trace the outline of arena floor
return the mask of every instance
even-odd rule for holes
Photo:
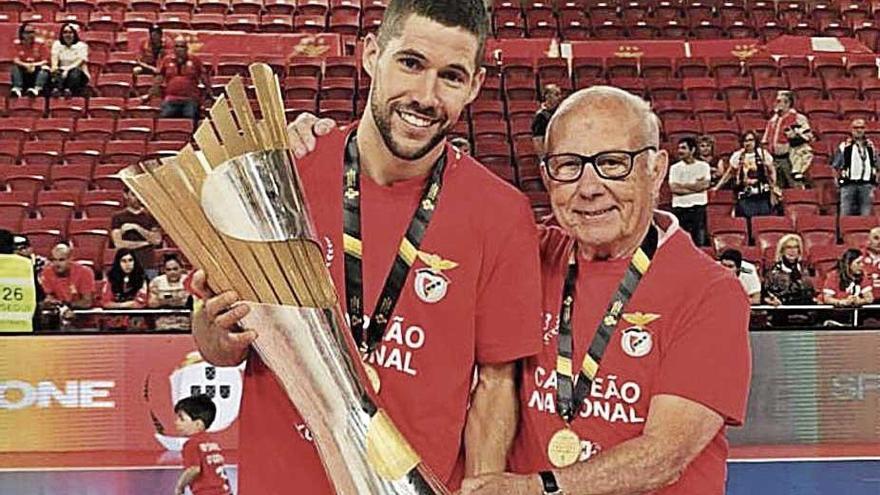
[[[880,445],[849,445],[742,447],[733,449],[729,468],[728,495],[880,495]],[[159,493],[171,493],[179,472],[177,456],[157,456],[153,453],[132,453],[121,457],[118,453],[96,452],[88,456],[59,454],[20,456],[0,456],[0,495],[153,495]],[[233,486],[237,487],[237,468],[233,464],[226,469]],[[227,456],[234,463],[234,452]]]

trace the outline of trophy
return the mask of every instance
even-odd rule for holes
[[[198,150],[188,144],[174,157],[139,164],[120,172],[124,182],[135,193],[194,266],[204,270],[214,293],[236,290],[252,309],[242,323],[259,334],[253,346],[272,372],[311,430],[328,477],[340,495],[422,495],[447,493],[383,410],[368,375],[341,311],[330,275],[314,234],[287,142],[285,114],[278,79],[267,64],[254,64],[248,67],[262,117],[258,121],[248,100],[243,80],[235,75],[209,111],[209,116],[193,134]]]

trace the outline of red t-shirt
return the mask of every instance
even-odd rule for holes
[[[380,394],[392,419],[439,479],[454,488],[460,485],[462,438],[475,365],[508,362],[536,353],[539,347],[540,292],[537,236],[527,200],[469,157],[447,146],[447,167],[438,205],[420,249],[457,263],[456,267],[442,271],[448,282],[446,295],[434,303],[425,303],[416,295],[416,275],[427,267],[420,259],[414,263],[383,341],[375,353],[383,359],[375,364],[382,382]],[[316,495],[333,494],[308,431],[265,365],[252,353],[246,371],[241,413],[240,454],[240,492],[267,495],[295,492]],[[364,296],[366,314],[371,314],[406,229],[420,199],[425,179],[419,178],[383,187],[361,174]],[[342,164],[346,133],[337,131],[319,140],[317,149],[297,165],[311,213],[343,307],[345,287],[343,270],[342,215]]]
[[[722,415],[727,425],[743,424],[750,376],[750,354],[748,336],[749,304],[738,279],[696,248],[686,233],[679,229],[675,220],[658,213],[658,221],[665,230],[652,263],[622,315],[601,362],[596,380],[571,426],[581,439],[583,462],[616,445],[642,435],[652,397],[665,393],[701,403]],[[509,459],[509,466],[514,472],[531,473],[552,468],[546,453],[551,436],[566,425],[556,411],[556,377],[557,341],[561,295],[573,241],[558,227],[543,228],[541,243],[544,292],[544,346],[540,354],[525,361],[522,374],[520,428]],[[573,316],[573,368],[576,375],[598,325],[631,260],[627,259],[606,261],[580,262]],[[677,483],[654,494],[723,494],[728,444],[723,429],[685,470]],[[655,318],[646,323],[634,313]]]
[[[193,495],[231,495],[229,480],[224,470],[224,459],[220,445],[206,432],[200,432],[187,440],[183,448],[183,468],[200,467],[200,475],[190,483],[189,487]]]
[[[880,254],[876,255],[865,249],[863,252],[862,260],[863,264],[863,270],[865,274],[865,278],[871,281],[875,294],[880,294],[877,289],[880,289]]]
[[[169,55],[164,58],[159,69],[159,74],[163,76],[165,85],[164,92],[166,101],[183,100],[197,100],[200,98],[199,85],[204,70],[202,62],[195,56],[189,55],[186,62],[179,66],[174,55]]]
[[[39,61],[47,61],[48,63],[50,57],[49,50],[44,43],[35,40],[28,46],[21,44],[19,40],[15,40],[16,56],[20,61],[31,63]]]
[[[836,269],[827,274],[823,284],[822,297],[832,297],[836,299],[843,299],[851,295],[861,297],[863,293],[872,288],[872,277],[865,273],[859,283],[851,282],[846,289],[840,289],[840,282],[839,273]]]
[[[47,265],[41,273],[40,278],[40,282],[45,292],[47,297],[50,296],[64,303],[70,304],[84,294],[92,294],[93,298],[93,304],[97,304],[95,297],[95,283],[93,271],[89,268],[75,262],[71,262],[66,276],[59,276],[51,264]]]

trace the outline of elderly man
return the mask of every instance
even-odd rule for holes
[[[395,423],[439,479],[452,489],[458,488],[462,472],[469,475],[503,471],[517,425],[516,361],[540,349],[540,293],[537,237],[527,199],[447,142],[446,137],[465,108],[477,95],[485,73],[480,65],[490,21],[482,0],[393,0],[388,3],[378,35],[365,37],[362,61],[372,81],[363,120],[315,140],[309,128],[291,130],[291,144],[319,238],[335,248],[336,256],[327,248],[329,268],[341,300],[345,301],[353,336],[381,381],[380,395]],[[316,495],[333,494],[308,430],[266,365],[253,353],[248,360],[242,401],[240,447],[240,492],[262,495],[297,493]],[[230,292],[210,299],[194,318],[193,329],[202,354],[214,364],[238,365],[244,358],[253,332],[235,333],[232,325],[248,311],[245,303],[225,311],[237,298]],[[410,263],[396,253],[406,244],[419,255]],[[204,278],[199,273],[194,280],[196,290],[204,289]],[[304,158],[304,139],[315,152]],[[390,304],[380,304],[386,292],[393,295]]]
[[[871,214],[877,175],[878,160],[876,147],[865,135],[866,123],[864,119],[854,119],[851,124],[851,137],[839,144],[832,160],[832,167],[838,170],[838,179],[840,186],[840,215],[845,216],[854,215],[867,216]]]
[[[520,430],[510,457],[510,466],[517,474],[488,475],[464,481],[462,494],[542,495],[563,493],[567,495],[651,493],[674,494],[720,494],[724,492],[726,451],[725,426],[743,423],[750,372],[748,334],[749,303],[739,283],[732,274],[699,252],[671,214],[654,210],[669,160],[659,148],[659,122],[645,101],[616,88],[593,87],[576,93],[561,104],[548,127],[544,176],[559,227],[545,229],[542,235],[544,306],[544,346],[541,353],[525,362],[522,373]]]

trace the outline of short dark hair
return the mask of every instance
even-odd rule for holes
[[[742,266],[742,256],[741,252],[735,249],[730,248],[724,250],[719,256],[718,261],[733,261],[737,269],[740,269]]]
[[[30,21],[21,23],[18,29],[18,40],[22,40],[24,32],[27,27],[33,23]]]
[[[411,15],[415,14],[426,18],[448,27],[460,27],[475,35],[478,40],[478,47],[476,57],[476,67],[480,66],[484,54],[485,42],[490,30],[489,17],[484,0],[391,0],[387,5],[378,34],[379,47],[383,49],[391,38],[400,34],[403,22]]]
[[[182,399],[175,404],[174,409],[174,413],[185,412],[192,420],[201,420],[206,430],[210,427],[214,420],[216,415],[216,407],[211,398],[206,395],[202,394],[188,397]]]
[[[149,34],[152,35],[152,34],[157,33],[161,35],[163,34],[163,30],[161,26],[155,24],[149,27]]]
[[[71,45],[65,45],[70,46],[77,44],[80,40],[79,35],[79,29],[77,25],[73,23],[63,23],[59,31],[58,39],[62,45],[64,44],[63,37],[63,33],[66,28],[69,27],[73,30],[73,39]]]
[[[683,137],[678,140],[679,145],[683,143],[687,145],[688,148],[692,151],[697,151],[698,145],[696,138],[692,137]]]
[[[9,231],[4,229],[0,229],[0,254],[14,254],[15,250],[14,243],[14,237],[13,233]]]

